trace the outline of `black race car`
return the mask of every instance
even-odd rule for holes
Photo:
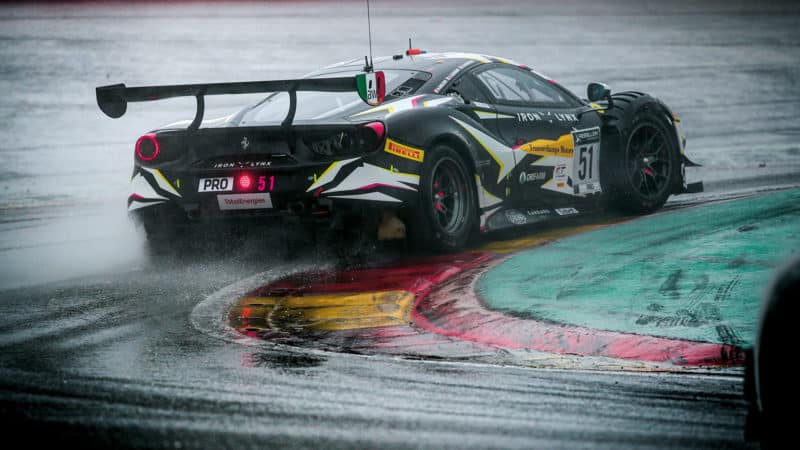
[[[692,164],[684,155],[685,142],[677,115],[659,100],[641,92],[612,93],[603,83],[589,83],[586,101],[527,66],[502,58],[470,53],[427,53],[411,48],[403,54],[374,59],[374,67],[360,59],[335,64],[297,80],[140,87],[120,85],[97,87],[98,106],[110,117],[121,117],[129,101],[146,101],[178,96],[196,96],[197,110],[194,120],[169,125],[141,136],[136,143],[128,211],[143,224],[151,243],[165,245],[188,228],[238,220],[252,222],[268,216],[289,216],[327,227],[364,225],[381,239],[406,238],[420,246],[438,251],[454,251],[464,246],[473,231],[485,232],[590,212],[607,207],[644,214],[660,208],[670,195],[702,188],[685,184],[684,167]],[[224,118],[203,121],[204,95],[270,92],[264,99]]]

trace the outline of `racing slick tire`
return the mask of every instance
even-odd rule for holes
[[[178,219],[176,214],[171,211],[163,211],[152,209],[153,210],[143,211],[135,217],[135,222],[144,230],[145,238],[145,249],[147,256],[156,257],[170,256],[184,252],[189,246],[191,239],[188,232],[181,227],[185,222]]]
[[[476,228],[477,212],[475,187],[467,165],[459,154],[452,148],[446,145],[437,145],[426,157],[422,168],[419,187],[420,203],[415,210],[413,221],[409,225],[413,245],[422,250],[444,253],[457,251],[464,247]]]
[[[649,95],[636,92],[624,92],[613,95],[613,108],[605,113],[605,124],[603,128],[603,147],[601,163],[601,184],[608,206],[621,212],[643,214],[650,213],[662,207],[681,179],[680,151],[678,142],[666,109],[655,99]]]

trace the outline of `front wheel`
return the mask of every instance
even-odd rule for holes
[[[412,237],[420,248],[441,252],[451,252],[459,250],[466,244],[475,228],[477,214],[475,188],[467,165],[456,151],[445,145],[440,145],[430,152],[424,163],[419,188],[420,200],[415,219],[411,225]]]
[[[608,134],[608,139],[603,139],[610,144],[604,147],[604,154],[608,156],[604,168],[603,187],[611,207],[625,212],[648,213],[659,209],[666,201],[679,181],[681,172],[679,148],[673,131],[656,104],[650,96],[636,96],[626,93],[614,98],[614,110],[607,114],[607,118],[613,125],[606,127],[603,132]]]

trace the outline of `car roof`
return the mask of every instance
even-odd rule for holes
[[[442,52],[438,53],[424,53],[417,55],[400,54],[393,56],[380,56],[373,59],[374,70],[414,70],[430,72],[435,76],[453,71],[457,67],[464,68],[478,64],[504,63],[524,67],[525,66],[506,58],[474,53],[454,52]],[[359,71],[363,69],[365,64],[364,58],[357,58],[332,64],[310,74],[311,77],[343,71]]]

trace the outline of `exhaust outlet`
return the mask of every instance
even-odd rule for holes
[[[293,214],[298,215],[302,214],[305,210],[305,206],[303,202],[301,201],[297,201],[289,204],[289,209]]]
[[[378,241],[388,240],[403,239],[406,237],[406,226],[397,216],[394,210],[384,210],[382,214],[382,220],[378,227]]]

